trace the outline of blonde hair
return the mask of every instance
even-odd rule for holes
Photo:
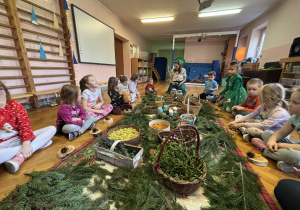
[[[253,78],[249,80],[246,85],[248,85],[246,86],[256,84],[260,87],[259,88],[263,85],[263,81],[261,79],[257,78]]]
[[[281,84],[277,83],[270,83],[272,84],[267,84],[260,87],[259,92],[259,100],[262,104],[265,98],[269,99],[275,107],[276,106],[281,106],[285,109],[288,110],[288,105],[284,99],[285,97],[285,92],[284,88]]]

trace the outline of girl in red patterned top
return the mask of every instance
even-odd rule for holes
[[[51,139],[56,132],[56,128],[53,126],[49,126],[45,128],[40,129],[33,132],[30,123],[27,113],[23,106],[19,103],[17,101],[11,100],[10,94],[8,90],[4,84],[0,80],[0,148],[0,164],[3,162],[9,173],[15,173],[19,168],[22,163],[33,154],[36,150],[47,147],[53,143]]]

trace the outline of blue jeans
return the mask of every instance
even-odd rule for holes
[[[186,95],[186,87],[184,83],[179,86],[179,83],[183,82],[181,81],[175,81],[173,82],[177,84],[175,85],[173,85],[170,81],[170,84],[168,89],[166,93],[169,94],[170,94],[171,90],[174,88],[176,88],[178,90],[182,90],[183,95]]]

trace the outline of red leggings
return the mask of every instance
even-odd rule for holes
[[[132,105],[128,104],[124,104],[122,108],[121,107],[117,107],[112,110],[112,113],[115,115],[121,115],[123,110],[126,109],[132,109]]]

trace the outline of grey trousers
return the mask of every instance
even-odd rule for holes
[[[299,167],[300,165],[300,151],[292,149],[293,148],[281,148],[283,149],[278,149],[277,152],[273,152],[268,150],[269,149],[264,150],[263,155],[277,161],[283,161],[288,164],[292,166]],[[267,130],[262,133],[262,138],[266,145],[273,132],[274,131]],[[294,144],[296,143],[288,138],[284,138],[284,139],[277,141],[277,143],[287,143]]]
[[[89,116],[85,118],[85,122],[84,124],[80,126],[80,125],[71,124],[67,124],[62,127],[62,132],[66,134],[77,131],[81,134],[85,132],[92,124],[94,122],[94,118],[93,116]]]

